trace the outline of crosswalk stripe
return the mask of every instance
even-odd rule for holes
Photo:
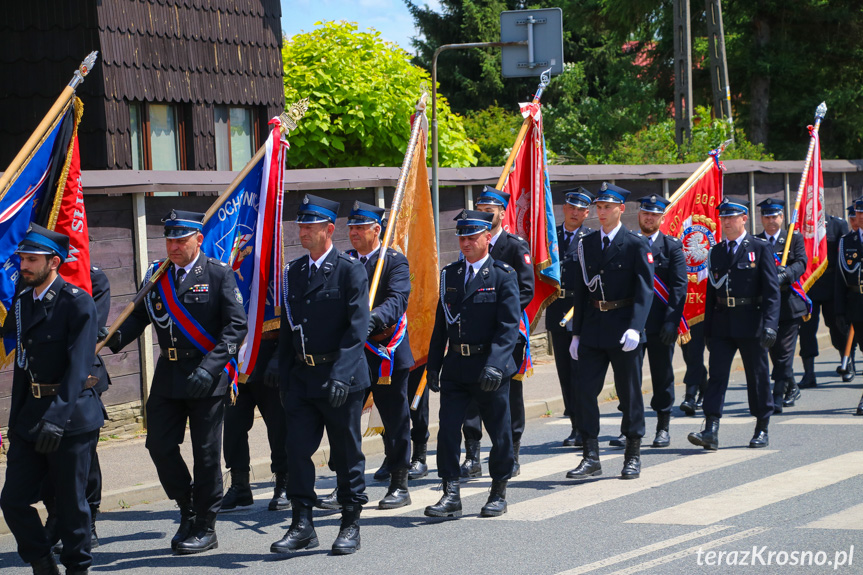
[[[637,565],[613,572],[608,575],[629,575],[647,570],[655,567],[673,562],[695,554],[700,550],[706,550],[724,545],[763,533],[771,529],[763,527],[755,527],[741,532],[723,537],[719,539],[690,547],[672,554],[641,563]],[[694,568],[691,572],[696,572]]]
[[[630,551],[610,557],[563,572],[566,575],[580,575],[630,560],[634,558],[649,554],[653,552],[675,546],[680,544],[725,530],[729,529],[730,526],[717,525],[685,534],[663,541],[658,542]]]
[[[616,477],[579,484],[573,483],[573,487],[558,490],[547,495],[510,505],[507,514],[497,520],[540,521],[608,501],[667,484],[674,481],[750,460],[774,452],[761,450],[728,450],[707,454],[699,452],[657,465],[642,468],[641,477],[635,480],[627,481],[620,480]],[[604,464],[610,457],[600,457]]]
[[[801,528],[826,529],[849,530],[863,530],[863,503],[841,511],[837,513],[829,515],[800,527]]]
[[[561,473],[578,465],[579,457],[573,452],[566,453],[522,464],[520,475],[510,481],[509,487],[517,487],[519,483],[532,481],[546,476]],[[372,509],[364,510],[364,514],[401,515],[424,510],[425,506],[435,504],[442,495],[442,491],[436,485],[418,489],[410,489],[411,505],[395,510],[384,510]],[[491,484],[491,479],[487,476],[481,479],[468,481],[462,480],[460,493],[463,499],[472,495],[487,493]],[[622,457],[622,454],[613,454],[607,458]]]
[[[777,422],[778,425],[863,425],[863,418],[843,416],[841,417],[797,417],[786,419],[784,418]]]
[[[697,427],[704,421],[704,417],[675,417],[670,420],[670,425],[676,425]],[[722,426],[731,425],[755,425],[755,419],[750,417],[726,417],[721,419]],[[619,429],[621,422],[621,418],[601,418],[601,426],[612,426]],[[546,425],[570,426],[571,422],[567,419],[557,419],[553,420],[549,420]],[[863,424],[863,418],[860,418],[858,423]]]
[[[863,451],[848,453],[767,477],[633,519],[627,523],[655,523],[669,525],[710,525],[745,513],[843,481],[863,473]]]

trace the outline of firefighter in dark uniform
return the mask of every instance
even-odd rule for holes
[[[428,476],[427,455],[427,446],[429,435],[430,412],[429,407],[429,390],[427,384],[415,409],[408,409],[411,421],[411,439],[412,443],[411,458],[411,464],[408,474],[409,480],[416,480]],[[426,364],[421,364],[410,371],[408,379],[408,396],[409,404],[413,401],[426,370]]]
[[[814,364],[815,357],[819,355],[817,336],[819,324],[819,315],[823,315],[825,325],[828,327],[832,346],[839,352],[840,358],[843,354],[848,334],[839,330],[835,322],[835,308],[834,297],[837,261],[839,260],[838,246],[840,238],[849,232],[848,223],[843,219],[830,215],[826,215],[827,266],[822,275],[812,285],[807,293],[812,303],[812,310],[809,321],[804,322],[800,327],[800,353],[805,371],[798,386],[803,389],[817,386]],[[848,372],[853,378],[853,368]],[[849,207],[853,210],[853,205]]]
[[[369,332],[365,353],[370,370],[372,384],[370,388],[384,427],[385,460],[375,478],[390,479],[390,484],[386,495],[379,503],[380,509],[393,509],[409,505],[411,501],[407,486],[408,472],[411,465],[410,448],[410,422],[408,398],[408,375],[415,362],[411,351],[405,314],[411,289],[409,264],[405,255],[388,248],[370,316]],[[362,262],[371,284],[380,255],[380,236],[384,213],[383,208],[356,201],[348,219],[349,238],[354,248],[346,253]],[[382,355],[389,356],[386,366]],[[394,351],[386,351],[395,345]]]
[[[145,305],[137,307],[107,343],[115,353],[139,337],[151,323],[155,329],[160,351],[146,407],[148,427],[146,445],[167,496],[178,503],[181,517],[180,526],[170,544],[176,554],[198,553],[219,547],[214,525],[222,502],[221,453],[225,400],[231,386],[226,369],[234,361],[247,331],[247,319],[235,277],[231,267],[201,252],[204,213],[173,210],[163,219],[167,256],[171,262],[145,299]],[[193,319],[216,344],[205,354],[184,328]],[[194,463],[193,477],[180,452],[188,420]],[[144,284],[148,283],[161,262],[156,262],[148,271]]]
[[[594,230],[582,224],[589,214],[589,209],[594,199],[593,194],[581,187],[563,191],[565,202],[562,209],[564,221],[557,229],[557,239],[560,258],[560,295],[545,311],[546,330],[551,335],[554,358],[564,404],[564,416],[570,418],[571,428],[570,434],[563,441],[563,446],[574,446],[581,447],[583,443],[578,427],[573,394],[573,381],[577,376],[577,362],[570,357],[569,348],[571,342],[570,321],[564,326],[559,325],[562,319],[574,305],[573,285],[578,279],[581,272],[577,251],[577,246],[580,239]]]
[[[750,412],[757,420],[756,428],[748,447],[759,448],[768,446],[768,428],[770,416],[773,412],[773,398],[771,393],[767,350],[776,342],[780,308],[780,294],[777,268],[771,247],[765,240],[747,234],[745,227],[749,210],[748,202],[725,199],[718,208],[724,241],[713,246],[708,255],[708,268],[709,272],[705,303],[705,336],[710,353],[709,366],[709,380],[703,406],[706,422],[704,431],[688,434],[689,441],[708,450],[718,450],[718,430],[734,355],[739,350],[745,371]]]
[[[595,201],[596,213],[602,228],[581,239],[578,246],[582,280],[575,283],[575,301],[570,352],[573,359],[579,360],[579,376],[576,380],[575,389],[579,423],[584,440],[583,458],[576,468],[567,473],[567,478],[579,480],[602,474],[598,448],[598,438],[600,427],[598,397],[603,387],[609,363],[613,370],[615,385],[623,414],[621,430],[626,437],[624,464],[621,479],[634,479],[640,476],[640,443],[645,431],[643,398],[641,390],[643,349],[645,341],[644,327],[652,304],[654,266],[647,240],[638,234],[627,230],[620,220],[629,191],[609,183],[603,183]]]
[[[837,276],[834,289],[836,325],[840,332],[847,333],[852,326],[855,332],[855,347],[861,338],[858,334],[863,334],[863,274],[861,274],[861,262],[863,260],[863,232],[859,228],[841,237],[838,248],[839,252],[838,264],[836,270]],[[855,208],[858,214],[863,213],[863,198],[855,200]],[[856,411],[856,415],[863,416],[863,398],[862,396]],[[853,374],[853,366],[849,366],[849,371]]]
[[[809,313],[809,303],[791,289],[793,284],[798,281],[807,268],[807,258],[803,236],[799,231],[791,236],[791,243],[785,267],[778,266],[777,271],[780,290],[780,311],[776,342],[769,350],[769,356],[773,365],[772,378],[774,382],[773,393],[774,414],[781,414],[784,407],[792,407],[801,394],[794,378],[793,365],[794,353],[797,346],[797,340],[803,316]],[[785,200],[769,198],[760,203],[763,231],[755,236],[767,241],[780,263],[788,239],[786,230],[782,229]]]
[[[99,268],[91,265],[90,276],[92,288],[92,295],[96,308],[98,332],[98,340],[100,341],[108,334],[107,321],[110,310],[110,284],[106,274]],[[101,502],[102,484],[102,476],[96,447],[99,442],[95,442],[91,465],[87,480],[86,497],[91,511],[91,549],[97,548],[99,544],[95,523]],[[43,501],[48,511],[48,515],[45,525],[55,553],[60,555],[62,548],[57,530],[57,518],[53,510],[54,500],[53,485],[46,482],[43,488]],[[111,382],[104,361],[100,355],[96,354],[93,366],[91,370],[91,376],[97,378],[97,382],[93,388],[100,397],[109,387]]]
[[[655,278],[659,281],[654,286],[654,298],[645,324],[646,342],[645,349],[649,362],[653,392],[651,407],[657,414],[656,434],[652,446],[658,448],[670,446],[669,422],[674,401],[674,370],[672,364],[679,326],[686,298],[688,279],[682,245],[679,239],[666,235],[659,231],[664,218],[664,212],[669,202],[660,196],[652,195],[642,199],[638,217],[642,235],[646,238],[653,257]]]
[[[63,544],[61,560],[69,574],[87,573],[92,561],[90,550],[91,520],[86,488],[99,431],[104,422],[104,408],[94,388],[96,378],[89,378],[94,362],[98,328],[95,304],[89,294],[60,277],[57,271],[68,255],[69,237],[32,224],[16,253],[21,257],[20,276],[23,289],[17,294],[4,326],[4,331],[18,334],[9,418],[7,470],[0,503],[5,520],[16,540],[20,557],[38,574],[58,573],[49,538],[34,504],[41,499],[43,482],[53,482],[57,531]]]
[[[502,221],[511,195],[486,185],[483,190],[475,202],[478,211],[489,213],[493,215],[489,253],[495,260],[506,263],[515,270],[518,280],[520,305],[523,312],[534,296],[534,273],[529,247],[526,241],[520,237],[503,230]],[[482,430],[479,411],[475,404],[468,409],[464,424],[465,449],[466,453],[465,460],[461,468],[461,477],[479,477],[482,473],[480,457]],[[519,475],[519,454],[521,437],[525,426],[525,417],[522,375],[517,373],[511,378],[509,387],[514,465],[513,476]],[[512,355],[518,371],[525,358],[526,341],[520,334]]]
[[[290,262],[283,272],[281,330],[279,349],[280,390],[287,420],[288,444],[288,495],[292,504],[292,522],[284,537],[270,546],[273,553],[287,553],[319,546],[311,514],[315,500],[315,463],[311,458],[320,445],[325,428],[329,439],[331,461],[337,475],[338,500],[342,508],[340,532],[332,547],[333,554],[354,554],[360,547],[359,519],[362,505],[368,502],[364,482],[365,460],[361,447],[362,432],[360,423],[365,391],[371,384],[364,350],[370,320],[367,273],[360,261],[336,249],[331,242],[340,203],[307,194],[298,208],[299,240],[309,253]]]
[[[507,511],[506,485],[513,473],[512,429],[510,422],[510,379],[518,367],[513,357],[513,350],[516,344],[520,312],[519,289],[515,269],[489,254],[493,214],[465,209],[456,218],[459,244],[463,259],[448,265],[441,271],[440,296],[430,343],[427,367],[428,384],[431,390],[441,393],[437,456],[438,473],[442,480],[444,493],[439,502],[425,508],[425,515],[431,517],[460,517],[462,513],[459,482],[460,429],[469,405],[473,402],[477,404],[492,443],[489,459],[489,471],[492,481],[489,498],[481,510],[481,517],[499,516]]]
[[[274,493],[267,507],[271,511],[285,510],[291,507],[286,495],[287,481],[286,424],[283,408],[280,401],[277,347],[280,330],[276,328],[262,333],[255,367],[246,382],[240,385],[235,404],[226,406],[225,414],[223,447],[226,467],[230,470],[231,485],[223,497],[221,512],[253,505],[254,501],[250,483],[250,454],[248,433],[254,423],[256,406],[259,411],[266,427],[270,453],[270,468],[274,476]]]

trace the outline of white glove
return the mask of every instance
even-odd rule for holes
[[[569,347],[569,351],[570,355],[573,360],[578,360],[578,351],[580,336],[573,336],[571,343]]]
[[[638,331],[632,329],[628,329],[621,338],[620,342],[623,346],[622,348],[624,352],[632,351],[636,349],[640,341],[640,335]]]

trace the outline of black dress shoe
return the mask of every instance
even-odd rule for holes
[[[462,516],[462,505],[460,497],[460,486],[458,480],[443,480],[443,494],[440,500],[436,504],[425,507],[424,514],[429,517],[447,517],[458,518]]]
[[[687,394],[684,399],[680,406],[680,410],[685,414],[689,416],[695,416],[696,410],[695,396]]]
[[[798,386],[800,389],[813,388],[817,386],[817,381],[814,370],[814,357],[806,357],[808,358],[803,358],[804,374]]]
[[[577,445],[577,441],[579,433],[578,430],[573,429],[568,437],[563,440],[562,445],[565,447],[573,447]]]
[[[180,524],[176,533],[171,541],[171,547],[172,551],[176,551],[179,543],[185,540],[191,535],[196,519],[196,515],[192,507],[192,497],[190,493],[186,497],[176,500],[177,504],[180,509]]]
[[[669,430],[670,420],[670,412],[657,412],[657,421],[656,434],[651,447],[658,448],[662,448],[670,446],[670,434]]]
[[[705,429],[700,432],[696,432],[688,434],[688,439],[692,444],[703,447],[706,450],[718,450],[718,438],[719,418],[708,416],[705,425]]]
[[[624,463],[620,478],[626,480],[640,478],[640,450],[641,438],[634,436],[628,438],[624,458]]]
[[[848,363],[848,367],[846,372],[842,374],[841,378],[843,382],[849,382],[853,380],[855,376],[855,363],[852,358]]]
[[[566,473],[566,479],[571,479],[582,480],[602,475],[602,470],[599,458],[598,443],[598,439],[585,439],[584,443],[582,459],[576,468]]]
[[[506,491],[507,480],[493,480],[489,497],[486,503],[481,509],[480,517],[495,517],[500,516],[507,512]]]
[[[761,448],[769,446],[768,431],[769,418],[758,419],[754,434],[749,444],[749,448]]]
[[[374,480],[380,482],[389,481],[391,476],[390,469],[389,471],[387,459],[385,458],[380,467],[374,474],[373,477]]]
[[[268,510],[273,511],[287,510],[291,508],[291,503],[286,494],[287,486],[287,473],[283,472],[277,472],[275,475],[275,480],[274,493],[272,498],[268,505]]]
[[[782,407],[793,407],[798,399],[801,397],[801,392],[799,388],[794,381],[790,381],[786,390],[784,398],[782,402]]]
[[[181,555],[195,554],[218,548],[218,539],[215,531],[216,513],[209,513],[205,519],[200,518],[196,519],[195,525],[189,537],[176,545],[175,553]]]
[[[378,509],[397,509],[411,504],[411,498],[408,489],[408,470],[407,468],[393,470],[391,481],[387,492],[384,498],[379,501]]]
[[[321,509],[332,510],[338,510],[342,508],[341,502],[339,503],[337,495],[337,487],[332,492],[325,496],[316,500],[315,506]]]
[[[239,507],[248,507],[254,505],[254,500],[252,492],[250,488],[248,472],[242,474],[231,472],[232,482],[224,496],[222,502],[221,511],[226,512],[235,510]]]
[[[294,500],[292,502],[292,522],[288,530],[281,540],[276,542],[271,545],[270,551],[274,553],[292,553],[304,549],[311,549],[319,546],[319,542],[314,528],[312,508],[304,506],[298,501]]]
[[[331,551],[333,555],[343,555],[352,554],[361,549],[360,529],[358,522],[361,510],[361,505],[354,503],[343,506],[339,533],[332,546]]]
[[[35,560],[30,564],[33,571],[34,575],[59,575],[59,570],[53,555],[50,553],[44,557]]]
[[[617,448],[624,448],[626,444],[626,436],[622,434],[616,438],[609,441],[609,446]]]
[[[414,441],[412,453],[411,466],[408,473],[408,480],[416,480],[428,476],[428,467],[426,463],[427,453],[427,445],[425,442],[419,443]]]
[[[698,408],[699,410],[703,408],[703,394],[700,390],[697,396],[695,405],[696,405],[697,410]]]

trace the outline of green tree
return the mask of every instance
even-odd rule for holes
[[[469,112],[465,119],[465,130],[468,135],[480,148],[478,166],[503,166],[512,147],[523,121],[522,117],[517,110],[507,109],[497,105],[493,105],[483,110]]]
[[[431,85],[428,72],[410,63],[410,56],[396,45],[382,40],[376,31],[360,32],[356,23],[342,22],[317,22],[313,31],[284,39],[283,52],[285,95],[287,103],[309,96],[310,106],[297,131],[291,135],[292,150],[286,157],[290,167],[381,166],[397,166],[401,164],[410,134],[409,120],[423,83]],[[451,111],[445,97],[438,95],[440,166],[464,167],[476,164],[478,148],[465,134],[462,118]]]

